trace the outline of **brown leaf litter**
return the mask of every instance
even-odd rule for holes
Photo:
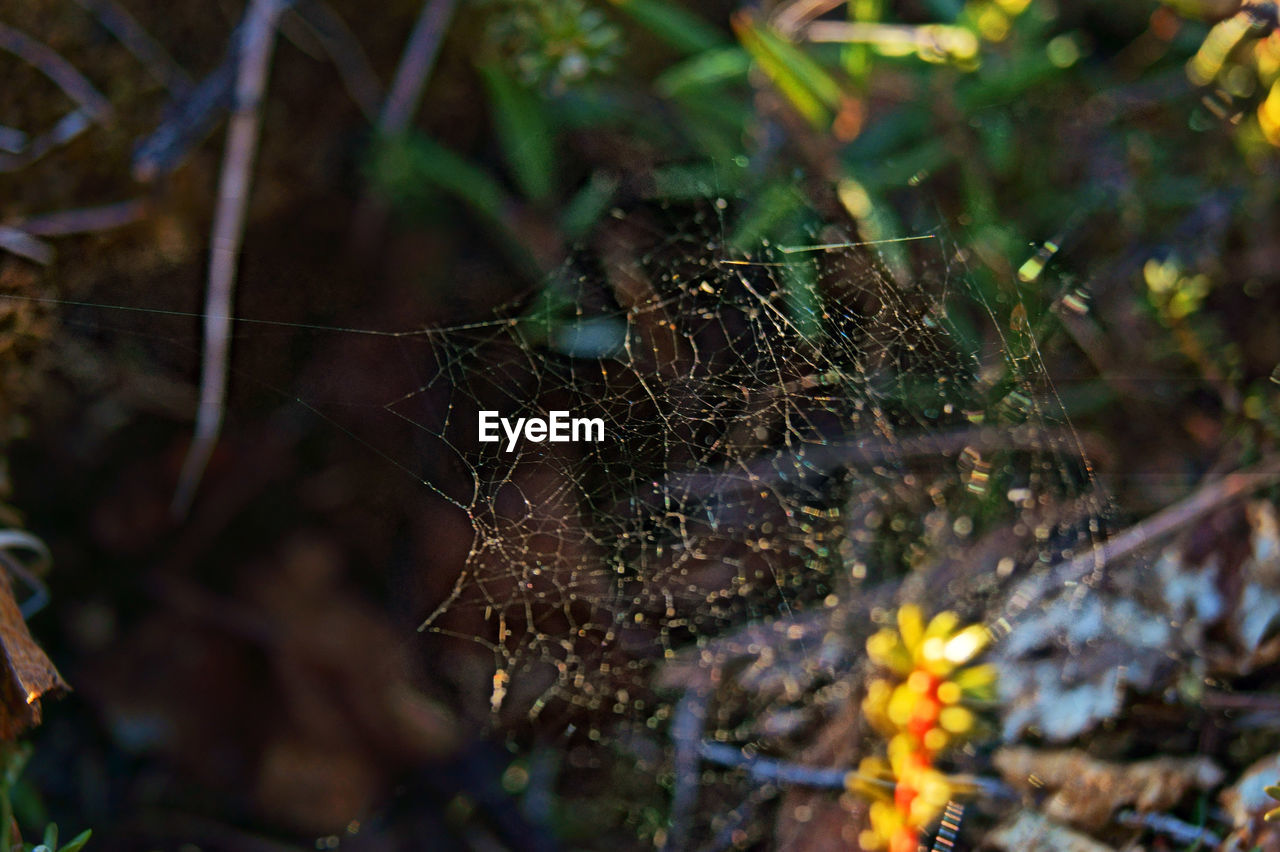
[[[4,676],[0,680],[0,740],[12,740],[25,730],[39,723],[41,716],[41,698],[59,695],[69,688],[51,661],[31,636],[13,593],[12,581],[7,571],[0,569],[0,643],[3,647]]]

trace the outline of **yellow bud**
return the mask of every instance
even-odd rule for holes
[[[913,716],[915,706],[919,700],[919,693],[911,689],[905,684],[894,689],[889,701],[885,709],[885,714],[891,724],[899,728],[904,727],[909,723]]]
[[[899,635],[890,629],[884,629],[871,636],[867,641],[866,647],[869,658],[876,664],[889,669],[902,676],[906,676],[914,666],[911,653],[903,643]]]
[[[913,653],[920,643],[924,632],[924,624],[923,615],[919,607],[911,604],[907,604],[899,608],[897,615],[898,629],[903,644],[909,652]]]
[[[953,611],[944,611],[934,616],[925,631],[926,637],[938,637],[944,639],[948,638],[955,630],[959,622],[959,616]]]
[[[1258,108],[1258,118],[1265,137],[1272,145],[1280,146],[1280,80],[1277,80],[1270,88],[1268,96]]]
[[[998,676],[998,670],[991,663],[957,670],[950,678],[962,691],[966,698],[981,700],[991,700],[996,696],[994,687]]]
[[[931,728],[924,734],[922,742],[924,748],[931,752],[939,752],[947,746],[949,739],[947,732],[940,728]]]
[[[946,644],[941,636],[932,636],[921,642],[920,656],[924,662],[936,668],[936,664],[944,661],[944,653]]]
[[[921,670],[917,670],[912,672],[906,681],[906,686],[912,691],[919,695],[923,695],[929,691],[932,681],[932,679],[928,672]]]
[[[959,685],[953,681],[948,680],[939,684],[936,695],[939,701],[944,704],[954,704],[960,701],[962,696],[962,691]]]
[[[946,643],[944,654],[946,660],[954,665],[963,665],[969,662],[986,648],[990,641],[990,634],[983,625],[970,625],[952,636]]]
[[[974,714],[966,708],[958,706],[950,706],[943,709],[939,715],[939,725],[949,733],[959,735],[965,734],[972,730],[975,721]]]
[[[952,797],[952,789],[951,785],[944,775],[936,771],[929,773],[920,789],[920,798],[928,802],[931,807],[938,809],[944,806]]]

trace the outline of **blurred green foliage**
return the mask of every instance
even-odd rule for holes
[[[20,777],[31,755],[30,744],[11,744],[0,745],[0,828],[0,852],[78,852],[86,846],[93,832],[86,830],[60,846],[57,824],[47,823],[39,842],[13,845],[9,828],[13,821],[16,802],[27,801],[26,811],[40,811],[31,800],[33,793],[22,785]]]

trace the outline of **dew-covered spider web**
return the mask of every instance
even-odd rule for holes
[[[1088,310],[1087,295],[1034,273],[1002,280],[973,261],[963,239],[938,221],[913,222],[895,237],[871,239],[849,219],[793,206],[784,220],[751,201],[710,197],[687,202],[636,201],[607,214],[556,272],[501,307],[481,306],[466,320],[405,327],[384,316],[372,323],[264,317],[247,275],[234,329],[233,389],[266,388],[286,430],[307,418],[433,508],[406,518],[416,540],[404,608],[422,631],[405,642],[424,649],[429,676],[472,720],[558,744],[547,751],[609,786],[656,779],[661,789],[613,791],[631,835],[653,843],[730,832],[737,810],[760,808],[778,787],[747,784],[738,766],[717,775],[699,768],[716,745],[838,772],[857,766],[859,734],[831,722],[858,707],[865,680],[865,640],[904,603],[1017,632],[1020,616],[1047,595],[1088,590],[1088,556],[1103,536],[1105,505],[1084,436],[1072,428],[1055,371],[1081,360],[1062,330],[1064,312]],[[196,351],[195,314],[149,307],[110,314],[83,302],[64,306],[64,320],[116,345]],[[556,443],[524,435],[481,441],[481,413],[513,423],[554,416],[600,423],[602,434]],[[837,730],[845,750],[809,753]],[[250,418],[231,410],[228,441]],[[295,368],[259,366],[262,350]],[[619,756],[642,773],[611,774]],[[466,303],[461,287],[434,300]],[[604,743],[615,757],[581,757]],[[712,816],[695,827],[695,800]]]
[[[378,408],[413,427],[415,460],[401,463],[470,522],[474,540],[455,580],[423,614],[422,630],[492,660],[482,677],[488,708],[501,721],[567,719],[598,712],[651,719],[669,712],[646,687],[652,664],[746,624],[799,617],[925,576],[921,568],[963,558],[966,546],[998,533],[1006,537],[990,568],[952,572],[946,585],[919,590],[925,604],[995,621],[1027,603],[1011,599],[1013,584],[1088,550],[1099,533],[1100,504],[1085,447],[1069,423],[1040,353],[1063,301],[1036,282],[974,283],[964,250],[941,229],[921,229],[899,239],[867,242],[850,226],[803,218],[784,241],[763,237],[750,209],[717,199],[685,205],[650,204],[614,212],[538,292],[479,322],[396,336],[421,380]],[[479,440],[481,411],[515,422],[558,412],[603,423],[603,439],[568,441]]]

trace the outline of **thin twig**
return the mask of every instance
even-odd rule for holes
[[[1029,606],[1043,599],[1051,590],[1080,581],[1090,575],[1096,579],[1107,566],[1179,531],[1228,503],[1280,482],[1280,456],[1270,456],[1247,470],[1234,472],[1203,485],[1193,494],[1080,555],[1059,564],[1046,572],[1023,583],[1012,595],[1002,617],[992,627],[999,635],[1011,628],[1009,623]]]
[[[227,110],[231,108],[245,26],[242,22],[230,38],[230,46],[222,62],[196,85],[173,100],[160,124],[136,146],[132,163],[133,176],[140,182],[151,182],[176,170],[188,156],[212,131]],[[381,87],[354,35],[328,6],[313,0],[279,0],[279,15],[294,7],[301,20],[311,29],[337,68],[349,93],[370,120],[376,115],[381,96]]]
[[[124,226],[140,220],[145,216],[148,204],[142,198],[127,201],[92,207],[60,211],[26,218],[13,223],[13,227],[20,229],[27,234],[38,237],[45,237],[98,232]]]
[[[445,35],[457,5],[457,0],[426,0],[400,59],[389,92],[380,112],[377,124],[378,137],[384,138],[402,135],[408,128],[417,109]],[[353,215],[352,246],[358,253],[368,249],[385,223],[388,211],[384,203],[373,195],[364,195]]]
[[[723,743],[701,742],[699,752],[703,759],[718,765],[744,769],[756,783],[774,783],[798,785],[826,789],[845,789],[850,769],[815,767],[789,763],[757,755],[745,756],[740,748]]]
[[[0,225],[0,249],[14,254],[41,265],[48,265],[54,260],[54,248],[40,237],[96,232],[122,226],[141,219],[145,213],[146,204],[142,199],[103,206],[64,211],[18,220],[6,225]]]
[[[56,84],[94,120],[104,124],[112,115],[112,105],[73,65],[54,50],[16,29],[0,22],[0,48],[13,54],[34,67]]]
[[[31,139],[24,151],[16,155],[0,153],[0,172],[12,172],[27,167],[54,149],[71,141],[83,133],[92,125],[92,120],[84,108],[77,108],[64,116],[51,128]]]
[[[0,152],[0,172],[11,172],[24,168],[42,157],[51,150],[79,136],[92,122],[105,123],[109,121],[113,112],[110,102],[73,65],[54,50],[16,29],[0,23],[0,49],[9,52],[34,67],[53,82],[71,99],[77,104],[77,108],[58,121],[53,128],[31,139],[21,152]]]
[[[53,247],[47,243],[18,228],[6,226],[0,226],[0,250],[4,250],[40,265],[48,265],[53,261],[54,255]]]
[[[186,513],[218,438],[223,420],[227,381],[232,308],[237,265],[243,238],[252,170],[261,130],[261,108],[281,6],[280,0],[253,0],[246,13],[235,88],[236,102],[228,128],[210,248],[210,272],[205,305],[201,389],[194,436],[182,468],[171,509],[176,517]]]
[[[176,95],[185,94],[194,84],[190,76],[172,57],[139,23],[128,11],[113,0],[75,0],[81,7],[94,15],[103,28],[112,34],[134,57],[138,59],[155,79]]]
[[[683,694],[674,711],[670,732],[674,745],[674,788],[669,814],[669,826],[662,852],[674,852],[686,847],[698,796],[700,777],[699,767],[702,757],[700,746],[703,739],[710,697],[704,689],[691,688]]]
[[[773,26],[784,35],[791,36],[803,25],[843,4],[845,0],[795,0],[781,8],[772,20]]]
[[[381,135],[396,135],[406,130],[418,106],[434,65],[441,44],[457,5],[457,0],[426,0],[398,65],[391,88],[382,109],[378,123],[378,129]]]
[[[48,571],[52,561],[51,553],[41,539],[29,533],[19,530],[5,529],[0,531],[0,564],[13,576],[24,581],[31,590],[31,594],[19,607],[25,620],[38,612],[47,604],[50,598],[48,588],[40,577]],[[11,551],[23,551],[33,556],[32,564],[28,564],[14,555]]]
[[[814,21],[804,28],[801,34],[805,40],[812,42],[831,42],[845,44],[864,44],[891,45],[895,47],[932,48],[944,52],[936,36],[937,28],[911,25],[845,21]]]
[[[175,170],[183,163],[191,151],[210,134],[227,109],[231,108],[246,27],[243,21],[231,35],[226,55],[216,68],[191,89],[173,99],[167,107],[159,125],[136,146],[131,166],[134,178],[140,182],[150,182]]]
[[[851,775],[856,774],[858,770],[809,766],[791,763],[757,755],[745,755],[741,748],[724,743],[702,741],[698,752],[706,762],[728,767],[742,769],[757,783],[777,783],[827,789],[846,789]],[[950,776],[956,789],[992,798],[1016,800],[1021,798],[1020,794],[1001,780],[992,777],[972,775]],[[888,793],[893,793],[894,782],[858,775],[859,782],[881,787]]]
[[[1154,832],[1166,835],[1180,845],[1191,844],[1202,844],[1216,848],[1221,842],[1221,838],[1206,828],[1194,825],[1167,814],[1151,812],[1137,812],[1130,810],[1124,810],[1119,813],[1117,820],[1120,824],[1130,827],[1148,829]]]
[[[23,152],[29,143],[28,134],[16,128],[0,125],[0,151],[12,154],[19,154]]]
[[[1280,695],[1248,693],[1228,693],[1213,691],[1207,691],[1202,697],[1200,701],[1201,706],[1207,709],[1228,710],[1264,711],[1275,713],[1280,711]]]
[[[371,124],[378,119],[379,108],[384,96],[382,85],[372,67],[366,54],[358,40],[335,10],[322,0],[298,0],[291,10],[294,16],[301,21],[318,41],[338,72],[348,93]]]

